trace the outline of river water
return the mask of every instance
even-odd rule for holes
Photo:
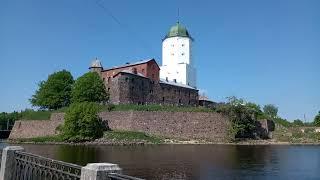
[[[22,145],[27,151],[44,156],[64,161],[81,165],[94,162],[109,162],[118,164],[123,169],[124,173],[130,175],[148,179],[199,179],[203,180],[216,179],[316,179],[320,179],[320,146],[300,146],[278,145],[258,145],[254,146],[238,145],[156,145],[134,146],[81,146],[59,145]]]

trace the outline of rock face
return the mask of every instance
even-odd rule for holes
[[[275,125],[274,121],[265,119],[263,120],[261,120],[257,122],[256,127],[256,134],[259,138],[266,139],[272,139],[272,133],[275,129]]]
[[[119,130],[138,131],[166,137],[184,139],[201,139],[213,141],[222,141],[226,139],[228,134],[229,121],[227,117],[217,113],[193,112],[155,112],[133,111],[127,111],[119,112],[113,111],[115,112],[103,112],[99,114],[105,123],[105,125],[111,129]],[[57,133],[56,129],[63,121],[64,113],[53,113],[50,120],[24,120],[16,121],[9,138],[11,139],[26,138],[54,135]]]

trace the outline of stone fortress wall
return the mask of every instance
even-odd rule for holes
[[[104,112],[100,113],[100,116],[109,128],[115,130],[122,130],[146,132],[147,133],[171,138],[186,139],[204,139],[214,141],[221,141],[227,138],[229,123],[228,118],[220,114],[216,113],[194,112],[155,112],[133,111],[114,111],[110,112]],[[50,120],[24,120],[16,121],[10,135],[9,139],[30,138],[44,136],[48,136],[57,134],[56,128],[63,123],[64,113],[53,113]]]
[[[50,120],[23,120],[15,121],[15,123],[12,129],[10,134],[9,139],[30,138],[37,137],[54,135],[57,134],[56,128],[61,124],[64,122],[64,113],[53,113],[50,118]]]

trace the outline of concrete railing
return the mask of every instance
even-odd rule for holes
[[[73,164],[55,160],[33,154],[25,152],[23,147],[17,146],[9,146],[3,149],[2,154],[0,173],[0,180],[22,180],[29,179],[27,180],[58,179],[63,179],[86,180],[101,180],[126,179],[131,180],[129,179],[141,180],[141,179],[120,174],[123,173],[121,169],[117,164],[107,163],[90,163],[83,167],[78,165]]]

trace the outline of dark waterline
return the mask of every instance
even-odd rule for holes
[[[126,174],[148,179],[199,179],[203,180],[216,179],[320,179],[320,146],[301,146],[273,145],[265,146],[259,145],[255,146],[233,145],[159,145],[137,146],[79,146],[57,145],[22,145],[27,151],[44,156],[64,161],[81,165],[94,162],[109,162],[119,164]]]

